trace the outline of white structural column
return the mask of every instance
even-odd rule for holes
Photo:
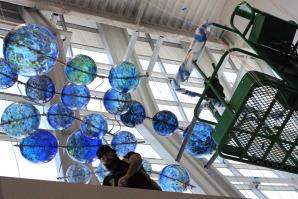
[[[212,166],[208,171],[203,168],[205,161],[196,159],[186,154],[181,158],[181,164],[187,168],[195,185],[201,185],[192,192],[199,193],[205,193],[211,195],[242,197],[240,193],[218,172]],[[143,125],[138,126],[137,129],[141,132],[145,139],[149,141],[162,158],[166,160],[170,163],[175,163],[174,159],[178,152],[181,143],[181,139],[180,135],[174,135],[170,137],[162,137],[154,133],[151,122],[150,120],[146,120]],[[107,46],[106,46],[110,53],[114,63],[119,63],[122,59],[125,53],[125,51],[128,45],[128,35],[126,30],[106,25],[100,25],[100,31]],[[158,110],[150,89],[146,81],[141,81],[141,85],[137,91],[133,92],[133,99],[140,101],[144,106],[148,117],[153,116]],[[141,69],[140,65],[134,52],[130,60]]]

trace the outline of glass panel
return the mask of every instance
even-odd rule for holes
[[[251,190],[239,190],[243,195],[244,196],[247,198],[255,199],[259,199],[258,198]]]
[[[158,103],[158,107],[160,111],[165,110],[171,111],[174,115],[175,114],[179,122],[180,121],[184,121],[178,107],[176,106],[160,105]]]
[[[262,170],[246,169],[238,169],[238,170],[243,176],[250,177],[268,177],[277,178],[278,176],[271,171],[269,170]]]
[[[146,71],[148,68],[150,61],[148,60],[141,59],[139,60],[143,70]],[[153,71],[156,72],[160,72],[160,73],[162,72],[160,67],[158,63],[159,62],[156,62],[153,68]]]
[[[225,176],[234,176],[234,175],[229,169],[225,168],[217,168],[217,170]]]
[[[157,99],[170,101],[174,101],[174,99],[172,95],[171,91],[167,83],[165,83],[149,81],[149,85],[153,94],[154,98]]]

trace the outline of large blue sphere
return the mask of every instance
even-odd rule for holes
[[[125,126],[131,127],[135,127],[137,125],[142,124],[146,116],[145,110],[142,104],[136,101],[133,101],[128,111],[120,116],[120,118],[122,122]]]
[[[177,192],[181,192],[186,191],[188,185],[190,180],[189,175],[186,169],[180,165],[172,164],[165,167],[164,167],[159,176],[159,184],[161,187],[163,191]]]
[[[77,55],[76,57],[70,60],[67,64],[65,69],[65,73],[68,79],[73,83],[80,85],[86,85],[90,83],[96,78],[97,72],[97,68],[96,64],[93,59],[88,56],[84,55]]]
[[[22,103],[14,103],[8,106],[4,111],[1,118],[1,124],[3,128],[4,132],[10,136],[12,136],[20,138],[28,136],[31,132],[39,127],[41,117],[39,111],[31,104],[24,102],[20,102]]]
[[[118,155],[123,157],[124,156],[129,152],[134,152],[136,148],[137,142],[137,140],[135,136],[131,133],[127,131],[118,131],[114,136],[111,142],[111,145],[114,150],[116,150],[116,151]]]
[[[209,155],[215,150],[216,146],[216,145],[212,137],[212,134],[213,130],[211,126],[207,124],[199,122],[198,121],[195,125],[190,138],[186,146],[186,151],[195,157],[200,158],[205,157],[203,156]],[[183,134],[183,140],[186,134],[187,130],[187,129],[186,129]]]
[[[98,179],[100,183],[103,183],[104,179],[107,175],[109,175],[110,172],[108,171],[104,165],[100,162],[100,163],[96,169],[95,172],[95,174]]]
[[[149,176],[152,174],[152,166],[151,165],[147,160],[143,159],[142,164],[144,169]]]
[[[17,73],[14,69],[10,67],[4,59],[0,58],[0,89],[5,89],[10,87],[14,85],[18,78],[18,74]]]
[[[75,131],[77,132],[74,132],[68,137],[66,145],[67,147],[67,152],[70,157],[74,160],[83,163],[90,163],[96,159],[97,158],[96,154],[97,150],[102,144],[102,143],[101,139],[93,139],[89,138],[81,133],[80,131]]]
[[[48,76],[44,75],[40,76],[36,76],[29,78],[29,79],[26,84],[25,89],[27,97],[32,101],[39,103],[44,103],[50,101],[53,97],[55,93],[55,86],[53,82]]]
[[[76,163],[69,166],[69,167],[66,172],[67,179],[66,177],[67,182],[72,183],[76,183],[89,184],[90,181],[92,177],[92,173],[91,170],[85,165]]]
[[[154,130],[160,135],[163,136],[170,136],[178,127],[178,122],[177,118],[172,112],[168,111],[161,111],[157,113],[156,113],[153,118],[152,121]]]
[[[75,118],[75,114],[74,111],[71,110],[66,107],[61,103],[57,104],[55,104],[50,107],[47,113],[47,119],[50,126],[57,130],[63,130],[69,128],[73,123]]]
[[[31,162],[36,163],[46,163],[52,160],[55,156],[58,150],[58,142],[55,136],[49,132],[45,130],[37,129],[39,130],[36,130],[30,135],[23,139],[20,144],[20,150],[23,157]]]
[[[82,133],[88,137],[94,139],[100,139],[107,133],[108,129],[107,122],[106,120],[102,115],[98,114],[91,114],[85,116],[82,123],[80,127]]]
[[[18,74],[25,76],[32,76],[41,75],[49,72],[54,66],[59,54],[59,49],[57,41],[55,35],[46,28],[40,25],[34,24],[23,24],[16,27],[8,33],[4,40],[4,44],[3,51],[5,59],[10,66],[17,71]]]
[[[119,115],[125,113],[129,108],[131,104],[131,95],[128,93],[121,93],[113,89],[110,89],[105,93],[103,101],[105,108],[109,113]]]
[[[138,87],[140,80],[140,73],[136,66],[128,62],[123,62],[110,70],[109,77],[109,81],[111,85],[112,88],[120,92],[126,93],[134,90]]]
[[[90,94],[89,90],[86,86],[78,85],[71,83],[63,87],[61,96],[61,100],[64,105],[68,108],[72,110],[79,110],[85,107],[88,103],[90,99]]]

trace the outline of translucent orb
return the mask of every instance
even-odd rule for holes
[[[156,113],[153,118],[152,121],[154,130],[160,135],[163,136],[170,136],[178,127],[178,122],[177,118],[172,112],[168,111],[161,111],[157,113]]]
[[[57,130],[63,130],[69,128],[73,123],[75,118],[75,114],[74,111],[71,110],[66,107],[61,103],[57,103],[59,104],[55,104],[50,107],[47,113],[47,119],[50,126]]]
[[[81,85],[86,85],[90,83],[96,78],[97,72],[97,68],[96,64],[93,59],[88,56],[84,55],[77,55],[77,56],[69,61],[66,66],[65,71],[64,71],[69,81],[76,84]]]
[[[107,133],[108,129],[107,122],[105,118],[102,115],[98,114],[89,114],[91,115],[86,115],[83,120],[83,122],[80,127],[82,133],[88,137],[94,139],[100,139]]]
[[[110,172],[108,171],[104,165],[100,162],[100,163],[96,169],[95,172],[95,174],[98,179],[100,183],[103,183],[104,179],[107,175],[109,175]]]
[[[188,185],[190,180],[189,175],[186,169],[180,165],[172,164],[165,167],[164,167],[159,176],[159,184],[163,191],[177,192],[181,192],[186,191]]]
[[[152,174],[152,166],[151,165],[147,160],[143,159],[142,164],[144,169],[149,176]]]
[[[203,156],[209,155],[215,150],[216,146],[216,145],[212,137],[213,128],[210,125],[199,122],[198,121],[195,125],[189,141],[188,142],[186,146],[186,151],[195,157],[200,158],[205,157]],[[186,129],[183,134],[183,139],[184,139],[186,135],[187,129]]]
[[[40,117],[41,117],[39,112],[34,106],[30,104],[25,102],[20,102],[22,103],[14,103],[8,106],[4,111],[1,117],[1,124],[3,128],[4,132],[10,136],[12,136],[20,138],[28,136],[31,132],[39,127],[40,121]]]
[[[44,75],[42,76],[36,76],[29,78],[29,79],[26,84],[25,89],[27,97],[32,101],[39,103],[45,103],[51,100],[53,97],[55,93],[55,86],[53,82],[48,76]]]
[[[111,69],[109,75],[109,81],[111,85],[112,88],[120,92],[125,93],[130,92],[134,90],[138,87],[140,80],[140,73],[136,66],[128,62],[122,62],[122,63]]]
[[[89,184],[89,181],[90,183],[92,177],[92,173],[91,170],[85,165],[76,163],[69,166],[69,167],[66,172],[67,179],[66,177],[67,182],[72,183],[78,183]]]
[[[135,127],[137,125],[142,124],[146,116],[145,110],[142,104],[136,101],[133,101],[131,104],[131,105],[127,112],[121,115],[120,114],[120,118],[122,122],[125,126],[131,127]]]
[[[103,101],[105,108],[109,113],[119,115],[125,113],[129,108],[131,104],[131,95],[128,93],[121,93],[113,89],[110,89],[105,93]]]
[[[97,150],[102,144],[102,143],[101,139],[93,139],[89,138],[81,133],[80,131],[75,131],[77,132],[74,132],[68,137],[66,145],[67,147],[67,152],[71,159],[81,163],[90,163],[94,161],[97,157],[96,154]]]
[[[17,80],[18,79],[18,75],[15,70],[10,67],[4,59],[0,58],[0,89],[5,89],[10,87],[14,85],[14,84]]]
[[[49,72],[53,68],[58,57],[59,51],[58,43],[54,34],[47,29],[47,28],[37,24],[21,24],[10,31],[6,36],[4,40],[3,51],[5,59],[10,66],[17,71],[18,74],[25,76],[32,76],[41,75]]]
[[[85,107],[88,103],[90,99],[90,94],[89,90],[86,86],[78,85],[71,83],[63,87],[61,96],[61,100],[64,105],[68,108],[75,111],[75,110],[79,110]]]
[[[137,142],[137,140],[133,134],[127,131],[118,131],[114,136],[111,142],[111,145],[114,150],[116,150],[116,151],[118,155],[123,157],[124,156],[129,152],[134,152],[136,148]]]
[[[20,144],[20,150],[23,157],[33,163],[46,163],[52,160],[55,156],[58,150],[58,142],[55,136],[49,132],[45,130],[37,129],[39,130],[36,130],[30,135],[23,139]]]

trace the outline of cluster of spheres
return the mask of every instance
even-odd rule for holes
[[[55,89],[55,82],[47,75],[55,67],[59,54],[59,49],[57,40],[54,34],[47,28],[37,24],[22,24],[10,31],[5,38],[3,47],[4,59],[0,59],[0,89],[5,89],[12,86],[17,82],[25,85],[26,101],[13,103],[6,107],[1,117],[1,125],[5,133],[12,137],[21,138],[20,151],[24,158],[33,163],[46,163],[54,159],[60,146],[65,146],[68,156],[76,162],[69,167],[66,173],[67,181],[74,183],[89,183],[94,172],[101,183],[109,171],[100,163],[93,173],[86,165],[97,159],[96,154],[98,147],[102,145],[102,139],[107,134],[113,135],[111,145],[118,155],[123,157],[129,152],[136,150],[138,141],[134,135],[127,131],[121,131],[111,134],[108,129],[107,117],[100,114],[93,114],[85,115],[83,119],[76,118],[76,112],[86,108],[92,97],[87,85],[94,81],[98,76],[96,63],[92,58],[86,55],[78,55],[68,61],[65,66],[64,73],[69,82],[60,93]],[[131,63],[124,61],[111,69],[108,78],[111,88],[104,94],[103,101],[104,107],[109,113],[119,117],[123,125],[132,128],[143,123],[147,117],[144,106],[139,102],[132,99],[131,93],[137,89],[140,83],[141,72]],[[212,130],[210,126],[198,123],[195,127],[190,141],[187,146],[187,151],[196,157],[211,153],[215,146],[211,136]],[[178,165],[169,165],[163,169],[159,179],[162,189],[168,191],[183,191],[189,180],[187,172],[184,168]],[[153,128],[158,135],[167,137],[173,134],[178,128],[178,119],[171,111],[160,111],[153,116],[152,121]],[[48,123],[52,129],[58,131],[69,130],[76,120],[80,121],[79,129],[73,130],[65,143],[59,143],[55,134],[49,131],[40,129],[41,116],[40,111],[31,103],[43,104],[51,101],[58,93],[61,101],[55,100],[47,110],[46,117]],[[143,160],[143,169],[150,175],[153,171],[149,161]],[[24,83],[18,80],[19,75],[29,77],[28,81]]]

